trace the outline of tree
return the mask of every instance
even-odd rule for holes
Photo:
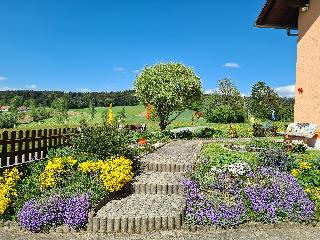
[[[110,97],[106,97],[104,100],[105,106],[107,107],[111,106],[109,105],[113,103],[113,101]]]
[[[89,105],[90,111],[91,119],[94,119],[96,113],[95,104],[93,100],[90,100],[90,104]]]
[[[279,114],[280,98],[276,91],[270,87],[268,86],[263,82],[260,81],[253,85],[252,90],[251,97],[249,101],[249,107],[251,114],[258,118],[267,119],[271,119],[272,111],[274,110],[276,114],[276,116]]]
[[[244,122],[246,118],[246,114],[244,100],[239,91],[229,78],[225,78],[218,81],[218,90],[213,93],[208,97],[206,99],[206,103],[205,115],[206,119],[210,122],[221,123],[233,123]]]
[[[228,105],[232,107],[234,109],[243,109],[244,105],[244,101],[240,93],[240,92],[232,82],[230,78],[225,78],[223,79],[218,81],[218,93],[221,97],[221,101],[220,104],[223,105]]]
[[[22,106],[24,101],[22,97],[17,95],[13,97],[10,101],[10,111],[15,112],[17,111],[18,107]]]
[[[68,99],[64,97],[60,97],[60,98],[55,99],[52,104],[52,106],[56,111],[57,117],[59,122],[60,122],[64,119],[66,120],[68,115],[67,114],[67,113],[69,109],[69,103]]]
[[[162,131],[186,109],[192,106],[193,103],[202,97],[202,92],[200,78],[194,73],[193,69],[182,64],[170,62],[168,63],[160,63],[144,68],[135,81],[135,85],[136,95],[139,101],[146,106],[150,103],[152,105],[156,115],[159,120],[159,126]]]

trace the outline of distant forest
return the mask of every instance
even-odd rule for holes
[[[19,90],[13,91],[0,91],[0,104],[5,105],[10,105],[10,103],[13,98],[18,96],[21,97],[23,102],[25,103],[33,99],[37,105],[40,106],[51,107],[53,101],[58,98],[63,97],[68,99],[69,103],[69,107],[74,109],[81,108],[86,108],[92,105],[92,104],[96,107],[105,107],[109,102],[113,102],[113,106],[133,106],[139,104],[137,99],[134,94],[134,90],[128,90],[116,92],[90,92],[86,93],[78,92],[47,91]]]

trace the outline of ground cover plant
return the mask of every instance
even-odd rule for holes
[[[248,143],[241,143],[240,146],[254,146],[264,149],[254,152],[241,152],[225,148],[225,143],[214,143],[205,145],[194,171],[184,181],[185,188],[187,193],[187,204],[185,221],[189,224],[202,225],[213,225],[225,227],[230,227],[251,221],[267,223],[276,223],[284,221],[302,222],[308,223],[319,219],[319,153],[307,150],[305,154],[286,151],[285,145],[272,142],[254,140]]]

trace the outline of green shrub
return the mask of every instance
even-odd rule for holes
[[[9,112],[7,113],[0,113],[0,129],[7,128],[13,128],[16,123],[17,125],[17,114],[13,112]]]
[[[227,105],[222,105],[212,110],[207,110],[206,114],[205,116],[208,121],[212,123],[241,123],[245,122],[246,116],[245,112],[241,110],[233,109],[231,106]]]
[[[293,165],[293,161],[284,150],[280,149],[265,149],[260,152],[258,158],[258,165],[265,167],[271,167],[277,169],[281,171],[287,171],[291,169]]]
[[[246,142],[246,146],[254,148],[265,149],[283,149],[284,147],[283,143],[280,142],[270,141],[266,139],[260,139],[258,140],[254,140],[247,143]]]
[[[253,136],[256,137],[266,137],[266,130],[264,129],[262,124],[256,123],[254,124],[253,125]]]
[[[79,152],[96,155],[100,159],[104,160],[113,156],[118,155],[124,156],[130,158],[134,158],[133,153],[131,148],[129,148],[130,140],[129,131],[122,129],[118,129],[115,127],[108,125],[102,125],[104,126],[92,127],[85,127],[75,134],[70,140],[70,144]]]
[[[221,130],[219,130],[211,128],[206,127],[206,128],[201,129],[195,132],[194,135],[195,137],[200,138],[217,138],[222,137],[223,134]]]
[[[35,120],[36,122],[44,120],[51,117],[52,113],[52,111],[46,109],[46,108],[43,107],[35,108],[36,107],[32,108],[31,112],[31,116],[34,122]]]
[[[174,134],[174,138],[179,139],[192,139],[194,135],[192,131],[188,130],[182,130],[184,131],[180,131]]]

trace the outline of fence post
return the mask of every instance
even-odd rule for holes
[[[2,135],[2,140],[0,140],[0,141],[2,144],[1,161],[1,167],[3,167],[7,166],[7,155],[8,139],[8,131],[4,131]]]
[[[16,138],[16,131],[12,131],[10,135],[10,152],[9,157],[10,155],[9,161],[9,165],[12,165],[16,163],[15,156],[15,154],[16,150],[15,152]]]
[[[42,150],[41,152],[42,148],[42,131],[40,128],[37,132],[37,159],[40,159],[42,157],[41,154]]]
[[[28,130],[26,130],[25,135],[25,142],[24,157],[24,162],[29,162],[30,160],[30,149],[29,151],[30,147],[30,131]]]
[[[48,147],[47,148],[48,144],[48,134],[47,129],[44,129],[43,134],[43,140],[44,138],[43,146],[43,151],[44,157],[47,157]]]
[[[18,144],[18,151],[17,153],[18,163],[22,163],[24,162],[23,155],[23,132],[21,129],[18,133],[18,140],[17,138]]]
[[[34,160],[35,158],[36,142],[36,130],[32,130],[31,133],[31,152],[30,150],[31,154],[31,160]]]

